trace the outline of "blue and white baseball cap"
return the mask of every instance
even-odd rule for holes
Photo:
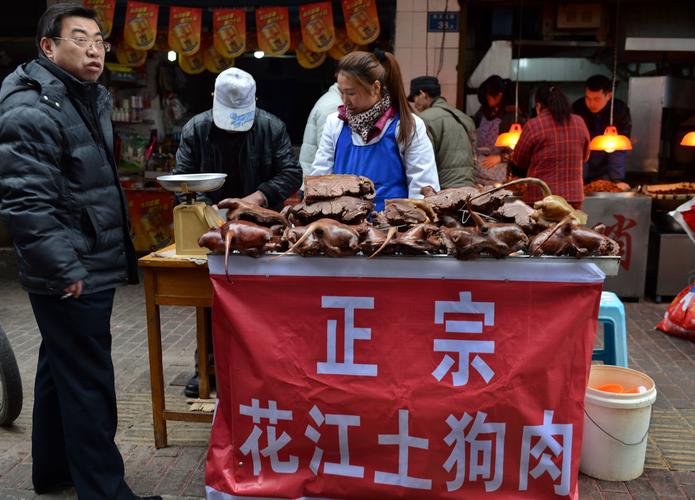
[[[216,77],[213,104],[213,118],[215,125],[221,129],[229,131],[248,131],[253,125],[256,106],[255,102],[256,84],[252,76],[243,70],[233,67],[222,72]]]

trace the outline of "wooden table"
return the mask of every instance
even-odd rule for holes
[[[168,258],[163,258],[150,254],[139,259],[139,264],[144,272],[144,279],[152,401],[155,444],[156,448],[167,447],[167,435],[166,420],[201,422],[212,422],[212,415],[196,413],[171,411],[166,408],[163,374],[162,341],[160,310],[161,305],[196,307],[196,329],[198,364],[199,398],[209,398],[209,375],[206,332],[210,329],[209,314],[212,303],[212,293],[207,264],[200,265],[190,261]],[[173,245],[160,251],[172,249]]]

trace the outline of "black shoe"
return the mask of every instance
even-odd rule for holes
[[[184,389],[184,393],[186,397],[193,398],[198,398],[199,394],[199,384],[198,375],[196,374],[190,378],[186,385]]]
[[[151,496],[137,497],[137,500],[163,500],[161,496],[155,495],[156,496]]]
[[[34,488],[35,493],[39,495],[51,493],[55,493],[63,491],[74,487],[73,483],[69,481],[64,481],[49,485],[35,485]]]
[[[186,385],[184,389],[184,393],[186,397],[193,398],[199,398],[199,382],[198,375],[196,374],[190,378]],[[216,381],[214,376],[209,376],[210,389],[214,389],[216,385]]]

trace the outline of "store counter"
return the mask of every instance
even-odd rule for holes
[[[647,262],[647,256],[651,218],[651,207],[652,199],[648,196],[632,192],[625,193],[591,193],[586,196],[583,205],[583,209],[588,215],[588,227],[601,223],[606,226],[606,235],[612,238],[620,244],[622,256],[620,267],[620,271],[617,276],[607,277],[604,284],[604,290],[613,292],[622,298],[631,298],[638,299],[644,296]]]

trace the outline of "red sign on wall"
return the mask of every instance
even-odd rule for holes
[[[209,498],[277,497],[286,498],[512,498],[576,498],[583,420],[583,403],[594,338],[603,274],[587,262],[538,267],[534,262],[462,261],[425,258],[343,259],[290,257],[279,260],[232,257],[229,281],[224,276],[218,256],[209,261],[214,292],[213,331],[219,399],[207,457],[206,480]]]

